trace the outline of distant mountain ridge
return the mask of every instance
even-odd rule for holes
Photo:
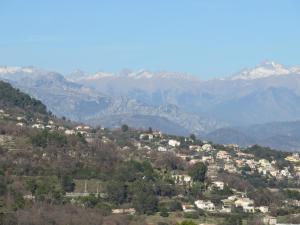
[[[280,64],[270,61],[266,61],[252,69],[247,69],[234,76],[205,81],[184,74],[180,75],[172,75],[172,73],[153,73],[146,71],[135,72],[129,71],[119,74],[96,73],[96,75],[85,75],[77,79],[77,82],[96,91],[100,91],[114,97],[125,96],[143,103],[155,106],[170,104],[174,105],[183,111],[220,121],[224,124],[239,125],[248,125],[254,122],[259,123],[300,119],[298,106],[300,102],[298,96],[300,96],[300,69],[297,67],[286,67]],[[273,111],[270,118],[270,111]]]
[[[204,136],[204,138],[217,143],[226,144],[230,144],[234,143],[238,144],[242,146],[247,146],[257,144],[270,147],[275,149],[279,149],[287,151],[300,151],[300,121],[291,121],[289,122],[275,122],[263,124],[259,124],[243,127],[231,127],[218,129]]]
[[[196,133],[201,133],[221,127],[216,121],[205,118],[198,115],[191,115],[178,107],[172,103],[158,104],[149,104],[138,99],[131,98],[127,96],[115,96],[106,92],[106,93],[73,81],[65,79],[61,74],[53,72],[48,72],[43,70],[32,68],[28,70],[25,68],[12,69],[6,68],[1,70],[0,77],[4,80],[11,82],[15,86],[37,98],[42,100],[51,110],[55,114],[59,116],[65,116],[73,120],[85,122],[95,125],[99,125],[113,127],[120,126],[124,120],[115,120],[116,117],[130,118],[130,123],[134,126],[141,128],[146,128],[152,122],[159,120],[163,121],[165,127],[161,126],[156,127],[165,131],[169,131],[168,127],[176,127],[180,128],[175,134],[191,132]],[[141,117],[150,119],[150,121],[144,120],[144,126],[141,122]]]
[[[247,80],[260,79],[269,77],[273,76],[283,76],[285,75],[296,74],[300,75],[300,68],[298,67],[286,67],[280,64],[270,61],[267,60],[259,65],[252,69],[246,69],[235,75],[229,78],[235,80],[241,79],[242,80]]]
[[[74,120],[86,122],[96,125],[115,127],[127,122],[140,128],[144,128],[152,124],[167,132],[175,127],[182,133],[192,133],[203,136],[221,128],[234,127],[242,127],[273,122],[300,120],[300,69],[296,67],[289,67],[270,61],[266,61],[253,68],[243,70],[237,74],[227,77],[210,80],[202,80],[197,77],[186,74],[167,72],[153,72],[145,70],[133,71],[126,69],[117,74],[104,72],[89,74],[79,70],[64,76],[56,72],[46,71],[32,67],[0,67],[0,78],[6,80],[22,90],[43,101],[56,115],[65,116]],[[162,121],[163,126],[158,126],[158,121]]]

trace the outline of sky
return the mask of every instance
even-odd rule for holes
[[[80,69],[89,73],[100,71],[116,72],[125,68],[158,71],[184,72],[197,75],[204,79],[219,76],[229,75],[247,67],[251,67],[267,59],[287,65],[300,65],[300,0],[253,0],[249,1],[227,0],[100,0],[0,0],[0,65],[15,66],[33,66],[58,71],[65,74]]]

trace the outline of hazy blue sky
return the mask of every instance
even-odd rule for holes
[[[33,65],[66,73],[78,68],[90,72],[99,70],[110,71],[118,71],[123,68],[178,71],[196,74],[204,78],[230,74],[243,68],[252,66],[268,58],[289,65],[300,65],[300,0],[251,0],[247,1],[235,0],[104,0],[0,0],[0,65]]]

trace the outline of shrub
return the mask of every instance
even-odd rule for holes
[[[160,212],[160,216],[164,217],[168,217],[169,215],[169,213],[167,209],[166,208],[162,208]]]
[[[191,219],[198,219],[199,217],[198,213],[196,212],[191,212],[187,213],[184,213],[184,218]]]
[[[188,221],[186,220],[181,223],[178,225],[198,225],[192,221]]]

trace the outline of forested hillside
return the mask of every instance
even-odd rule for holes
[[[36,113],[47,114],[47,109],[45,105],[40,101],[30,97],[30,96],[14,88],[8,83],[1,81],[0,82],[0,107],[17,107],[19,108],[27,111]]]

